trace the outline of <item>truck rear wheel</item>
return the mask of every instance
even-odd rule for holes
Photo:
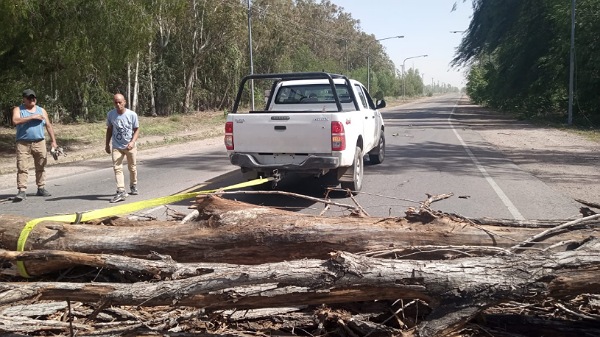
[[[362,149],[358,146],[356,146],[353,164],[351,168],[347,170],[345,174],[341,178],[340,184],[343,189],[350,189],[352,192],[352,194],[357,194],[361,190],[363,178],[364,170]]]
[[[383,162],[385,158],[385,137],[383,132],[382,130],[379,141],[378,146],[369,152],[369,161],[373,164],[379,164]]]

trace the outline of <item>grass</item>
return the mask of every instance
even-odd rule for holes
[[[507,114],[516,120],[525,121],[534,125],[542,127],[546,127],[556,129],[580,136],[594,142],[600,142],[600,128],[597,126],[600,124],[600,120],[597,118],[593,120],[589,119],[585,116],[577,116],[580,118],[574,118],[572,125],[567,125],[567,116],[564,114],[550,114],[542,116],[527,116],[521,113],[503,112],[503,114]]]
[[[592,141],[600,143],[600,130],[598,129],[592,129],[572,128],[566,128],[568,129],[563,129],[563,130],[583,137]]]
[[[544,118],[532,118],[528,120],[536,125],[554,128],[583,137],[594,142],[600,142],[600,128],[597,127],[599,120],[590,120],[582,118],[573,121],[573,125],[567,125],[566,115],[554,115]]]

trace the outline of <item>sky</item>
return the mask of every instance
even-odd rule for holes
[[[466,86],[465,68],[453,68],[449,65],[462,39],[462,33],[451,33],[451,31],[464,31],[468,28],[473,11],[471,1],[453,0],[329,0],[360,21],[360,29],[367,34],[373,35],[378,39],[399,35],[405,37],[384,40],[379,42],[394,63],[398,71],[402,70],[403,61],[406,69],[414,68],[424,75],[424,84],[439,83],[445,83],[460,88]],[[404,60],[417,55],[429,55],[426,57],[421,57]],[[457,5],[456,11],[452,11],[455,1]]]

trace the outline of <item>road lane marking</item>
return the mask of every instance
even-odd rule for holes
[[[512,215],[515,220],[526,220],[523,216],[512,202],[499,186],[488,173],[475,156],[467,145],[454,127],[452,121],[452,117],[458,104],[458,100],[452,110],[447,120],[453,131],[456,136],[468,155],[493,189]]]

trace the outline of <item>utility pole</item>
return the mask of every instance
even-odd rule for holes
[[[250,74],[253,74],[253,63],[252,40],[251,19],[251,0],[248,0],[248,32],[249,46],[250,68]],[[250,83],[250,87],[251,105],[253,111],[255,109],[254,90],[254,83],[253,79],[251,79]]]
[[[345,44],[345,50],[346,68],[346,72],[348,75],[349,71],[349,66],[348,49],[348,40],[346,39],[344,40]]]
[[[574,80],[574,65],[575,47],[574,43],[575,37],[575,14],[576,0],[572,0],[571,17],[571,30],[570,53],[570,57],[569,88],[568,111],[568,125],[572,125],[573,105],[573,98],[574,92],[573,94]]]

